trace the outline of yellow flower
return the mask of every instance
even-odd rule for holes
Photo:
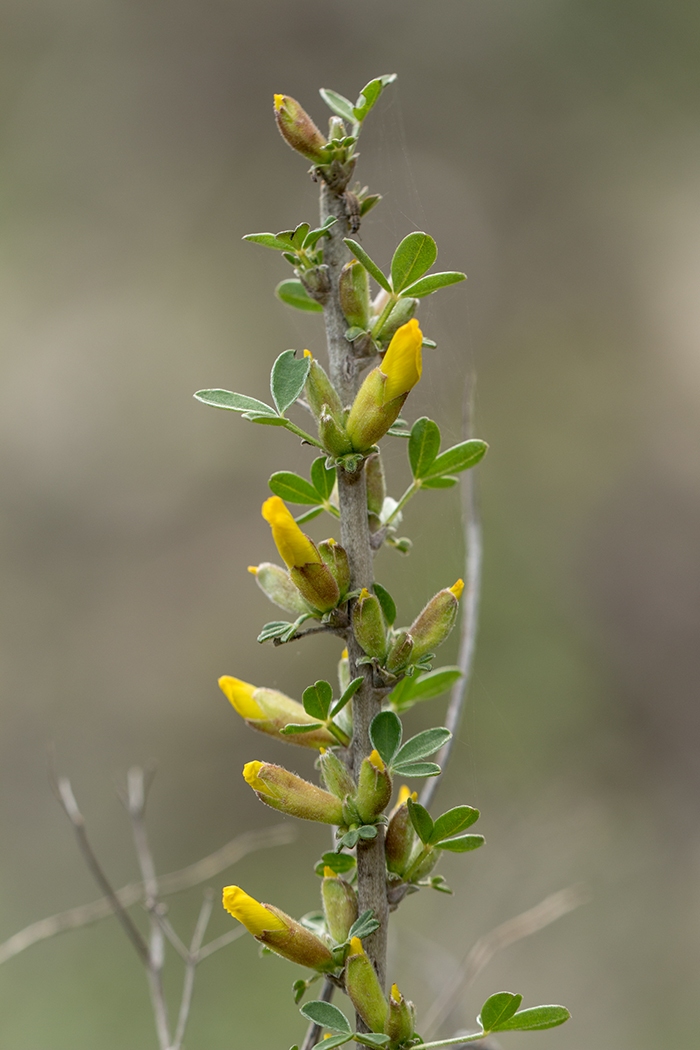
[[[229,886],[224,888],[223,895],[223,905],[226,910],[245,926],[252,935],[258,937],[266,932],[285,930],[287,926],[279,917],[275,915],[264,905],[258,902],[237,886]]]
[[[238,714],[245,719],[261,720],[265,718],[265,714],[253,698],[257,687],[231,676],[221,676],[217,682]]]
[[[273,538],[279,553],[288,568],[299,567],[309,563],[320,563],[321,559],[317,549],[309,537],[304,534],[295,521],[292,515],[280,497],[272,496],[265,501],[262,508],[262,516],[271,526]]]
[[[317,724],[318,720],[309,716],[301,704],[277,690],[256,686],[231,676],[226,675],[219,678],[218,683],[221,689],[236,711],[253,728],[283,741],[305,747],[318,748],[324,746],[334,746],[337,742],[334,736],[323,726],[305,733],[283,734],[282,730],[289,724],[299,724],[306,725]]]
[[[423,337],[418,321],[414,318],[397,330],[392,339],[380,366],[380,371],[387,377],[384,392],[383,405],[408,392],[420,381],[422,370],[422,361],[421,352]]]
[[[459,602],[464,586],[464,582],[460,577],[449,589],[454,595]]]

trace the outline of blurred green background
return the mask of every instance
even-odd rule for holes
[[[246,731],[215,685],[223,672],[298,695],[315,677],[332,675],[339,645],[327,638],[276,651],[253,640],[271,611],[245,567],[274,555],[259,509],[273,469],[307,469],[311,454],[274,428],[254,427],[192,401],[194,389],[221,386],[265,397],[270,363],[287,346],[322,352],[321,324],[274,301],[270,291],[287,272],[278,255],[240,241],[245,232],[283,229],[316,215],[316,190],[273,126],[272,93],[289,92],[324,122],[319,85],[353,96],[375,74],[398,73],[363,133],[359,177],[386,198],[362,226],[362,243],[382,265],[405,233],[425,228],[440,245],[439,269],[465,269],[470,281],[424,302],[420,323],[438,345],[410,402],[410,417],[436,415],[449,443],[459,439],[463,375],[477,368],[477,431],[492,447],[479,472],[485,535],[483,614],[473,689],[450,774],[437,803],[478,805],[488,846],[477,854],[445,859],[442,870],[457,894],[410,897],[394,922],[390,974],[423,1011],[476,938],[559,888],[584,880],[592,903],[496,957],[444,1021],[443,1034],[470,1024],[485,995],[502,987],[523,992],[527,1003],[564,1002],[574,1019],[553,1033],[504,1037],[504,1047],[639,1050],[698,1046],[698,875],[700,519],[698,388],[700,9],[696,3],[606,0],[293,0],[4,0],[0,276],[3,288],[0,536],[3,548],[0,935],[97,895],[47,783],[47,743],[55,742],[57,769],[71,777],[97,849],[116,885],[137,876],[128,828],[112,786],[133,763],[158,762],[149,821],[160,872],[189,864],[243,830],[277,823],[240,780],[244,761],[268,756],[308,773],[309,759]],[[111,920],[33,947],[0,970],[0,1044],[4,1050],[147,1050],[156,1045],[144,976],[120,929]],[[187,1043],[189,1048],[287,1047],[304,1033],[288,989],[298,973],[245,938],[201,965]],[[416,544],[408,561],[384,550],[376,567],[408,622],[432,592],[463,572],[457,494],[435,491],[413,502],[403,525]],[[298,915],[318,906],[311,865],[328,843],[324,828],[300,827],[296,844],[250,857],[221,878]],[[199,907],[197,892],[173,902],[172,919],[185,937]],[[395,440],[389,453],[396,496],[405,482],[405,447]],[[413,731],[442,716],[444,700],[406,718]],[[211,934],[231,928],[217,904]],[[455,659],[454,638],[440,651],[441,664]],[[320,518],[308,528],[319,539],[330,530]]]

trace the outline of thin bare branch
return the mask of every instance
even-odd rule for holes
[[[147,944],[117,895],[100,865],[90,844],[85,828],[85,822],[75,799],[70,782],[67,777],[58,777],[51,771],[50,776],[56,795],[73,827],[79,849],[88,868],[108,901],[110,910],[116,915],[124,930],[145,966],[149,966],[149,953]]]
[[[462,673],[454,685],[451,694],[444,726],[452,732],[452,737],[439,752],[435,760],[442,768],[441,775],[426,780],[420,795],[420,804],[428,808],[443,777],[449,761],[464,707],[470,682],[477,636],[482,565],[482,543],[481,524],[477,505],[475,472],[473,468],[462,475],[461,487],[462,497],[462,514],[465,544],[465,591],[462,603],[462,623],[458,665]],[[463,417],[463,430],[465,439],[472,436],[475,377],[472,372],[465,385]]]
[[[199,962],[223,948],[241,937],[246,931],[243,925],[231,930],[212,941],[199,950],[197,961]]]
[[[449,1016],[455,1000],[486,966],[497,952],[537,932],[588,901],[589,897],[585,887],[579,884],[566,888],[547,897],[535,906],[500,925],[480,938],[469,951],[451,980],[446,983],[441,992],[429,1009],[421,1026],[426,1035],[433,1034],[438,1024]]]
[[[107,918],[117,912],[143,900],[145,895],[143,882],[135,882],[113,892],[117,902],[116,907],[111,897],[106,896],[88,904],[76,907],[38,921],[17,932],[0,945],[0,965],[33,945],[68,930],[76,929]],[[162,897],[188,890],[218,875],[250,853],[259,849],[288,844],[296,838],[296,830],[292,825],[284,824],[257,831],[247,832],[233,839],[218,850],[187,867],[162,876],[159,881],[160,893]]]
[[[184,1037],[192,1000],[196,968],[200,959],[199,953],[212,911],[213,905],[213,894],[208,890],[205,895],[189,948],[188,957],[186,963],[182,994],[177,1025],[171,1050],[180,1050]]]
[[[151,929],[148,959],[148,977],[157,1032],[161,1050],[168,1050],[171,1046],[170,1029],[162,976],[165,958],[165,938],[158,913],[158,885],[155,866],[148,841],[144,819],[148,782],[142,769],[135,767],[127,772],[127,810],[131,823],[136,853],[144,884],[145,900],[149,915]]]

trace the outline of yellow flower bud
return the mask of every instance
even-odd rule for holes
[[[359,938],[353,937],[350,943],[350,953],[346,962],[345,977],[346,990],[357,1012],[372,1032],[383,1032],[388,1012],[388,1007],[374,968],[365,953]]]
[[[443,589],[432,598],[407,630],[415,643],[411,655],[411,662],[415,662],[428,653],[434,651],[449,635],[456,621],[460,596],[463,590],[463,582],[460,578],[452,587]]]
[[[304,733],[282,734],[281,730],[290,724],[300,724],[309,725],[319,721],[307,714],[302,705],[276,690],[258,687],[230,676],[223,676],[218,679],[218,684],[237,712],[253,728],[283,741],[305,747],[318,748],[325,746],[332,746],[337,742],[331,733],[324,727]]]
[[[281,135],[290,146],[309,160],[315,163],[322,163],[329,158],[325,149],[326,140],[309,116],[295,99],[282,94],[274,94],[275,119]]]
[[[423,337],[418,321],[414,318],[397,330],[390,343],[379,370],[387,377],[383,405],[402,395],[407,394],[421,378],[422,368],[421,350]]]
[[[259,799],[270,807],[299,818],[318,821],[330,824],[343,825],[343,810],[341,801],[334,795],[299,777],[280,766],[256,761],[246,763],[243,773],[244,778],[257,794]]]
[[[335,962],[328,946],[317,936],[288,915],[272,905],[260,903],[236,886],[229,886],[223,890],[223,905],[256,939],[281,956],[295,963],[325,972],[335,970]]]
[[[262,516],[271,526],[274,541],[280,555],[288,568],[299,567],[309,563],[320,563],[321,558],[313,542],[301,530],[281,498],[277,496],[272,496],[265,501],[262,508]]]

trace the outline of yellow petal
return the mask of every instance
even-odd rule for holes
[[[303,352],[303,356],[306,357],[311,358],[309,359],[313,360],[313,356],[311,352],[307,349],[306,348]]]
[[[299,567],[311,562],[320,563],[321,558],[314,544],[301,530],[281,498],[277,496],[272,496],[264,502],[262,509],[262,515],[271,527],[274,541],[280,555],[288,568]]]
[[[258,687],[231,676],[221,676],[218,681],[220,687],[239,715],[246,719],[265,719],[264,713],[254,700],[253,695]]]
[[[415,386],[421,377],[422,365],[421,351],[423,336],[417,320],[414,318],[397,330],[392,339],[379,369],[387,378],[384,390],[383,403],[386,404],[399,396],[408,392]]]
[[[247,569],[248,572],[254,574],[252,575],[257,575],[258,570],[258,566],[248,566]]]
[[[341,655],[341,659],[345,660],[349,660],[349,655],[347,647],[343,650],[343,651]]]
[[[373,749],[369,757],[369,761],[375,768],[381,772],[383,772],[385,768],[384,762],[376,749]]]
[[[360,938],[356,937],[352,937],[350,943],[350,954],[364,954],[364,950]]]
[[[264,763],[257,761],[250,761],[244,766],[243,775],[247,783],[255,790],[265,794],[274,796],[268,785],[257,775]]]
[[[324,877],[333,878],[337,877],[337,876],[333,869],[327,866],[324,866],[323,873]]]
[[[391,998],[396,1002],[400,1002],[401,998],[401,994],[398,989],[398,988],[395,982],[391,988]]]
[[[251,934],[257,937],[266,932],[280,931],[287,929],[286,924],[263,905],[250,896],[237,886],[228,886],[223,889],[223,907],[246,927]]]
[[[411,794],[410,790],[407,785],[402,785],[399,791],[398,800],[397,804],[400,806],[406,803]]]
[[[284,103],[286,96],[282,94],[274,94],[274,104],[275,110],[279,111],[279,110]]]
[[[459,600],[463,591],[464,583],[462,579],[458,579],[455,584],[451,587],[449,589],[454,595],[457,600]]]

